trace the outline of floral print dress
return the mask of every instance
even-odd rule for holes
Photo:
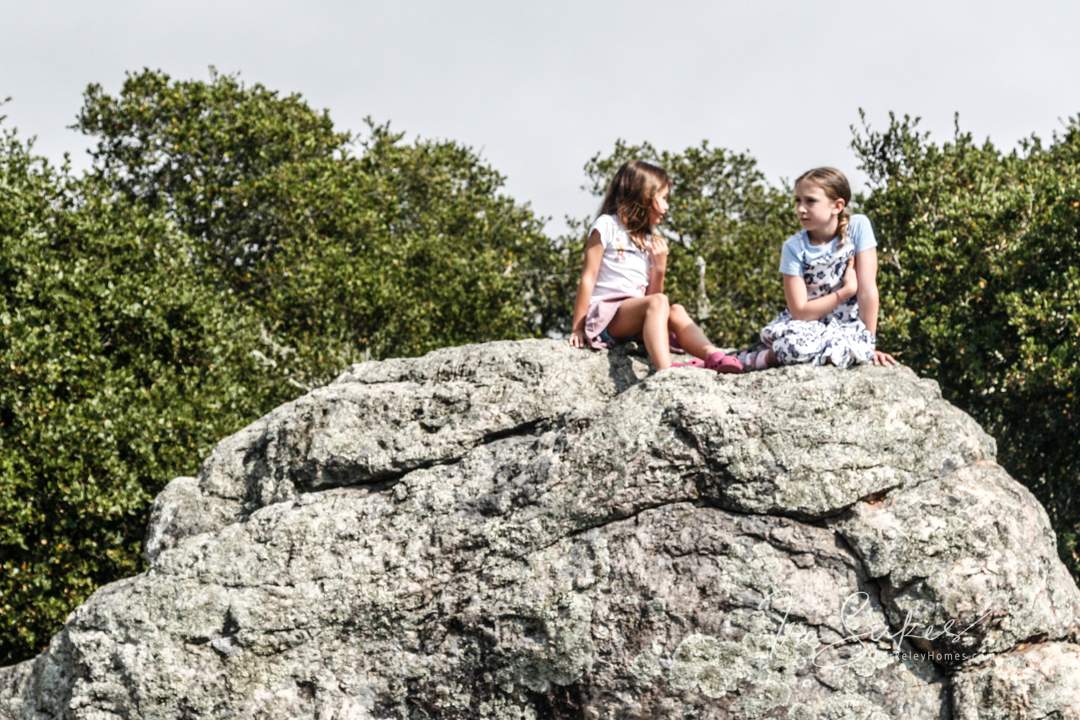
[[[793,319],[786,308],[760,332],[761,341],[774,352],[781,365],[808,363],[819,365],[829,363],[842,368],[871,361],[874,355],[875,339],[859,317],[857,299],[853,297],[819,320],[807,321]],[[843,246],[803,264],[803,278],[806,284],[808,301],[824,296],[841,288],[847,263],[856,254],[852,242],[846,242]]]

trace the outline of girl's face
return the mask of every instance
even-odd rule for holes
[[[804,181],[797,184],[795,190],[795,209],[801,225],[810,232],[835,232],[835,225],[837,218],[844,208],[844,200],[839,198],[835,200],[830,200],[822,188],[815,184]]]
[[[670,187],[665,187],[654,196],[650,213],[649,222],[651,226],[656,226],[662,221],[667,212],[669,207],[668,198],[670,191]]]

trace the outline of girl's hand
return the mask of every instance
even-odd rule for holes
[[[654,234],[650,242],[647,246],[647,251],[652,268],[659,271],[666,271],[666,267],[668,252],[668,245],[666,239],[658,234]]]
[[[587,346],[585,334],[583,330],[577,330],[572,333],[569,339],[569,343],[571,347],[579,348],[583,348]]]
[[[895,358],[889,354],[875,349],[872,362],[874,365],[885,366],[892,366],[897,364]]]

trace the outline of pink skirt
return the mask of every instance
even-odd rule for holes
[[[605,349],[609,345],[599,337],[612,320],[621,304],[627,300],[639,296],[631,295],[611,295],[591,302],[585,320],[585,336],[590,347],[594,349]]]
[[[604,297],[591,303],[587,312],[585,322],[585,329],[586,341],[591,349],[605,349],[609,346],[600,336],[611,322],[622,303],[629,299],[644,296],[632,295],[613,295]],[[674,331],[669,336],[669,348],[671,352],[682,355],[686,352],[680,345]]]

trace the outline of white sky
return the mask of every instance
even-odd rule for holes
[[[792,0],[724,2],[516,2],[265,2],[111,0],[99,3],[1,0],[0,95],[14,98],[0,110],[23,135],[37,135],[37,151],[54,159],[70,151],[76,167],[85,167],[86,141],[71,129],[85,86],[93,81],[116,93],[126,73],[150,66],[182,79],[208,79],[208,65],[283,92],[300,92],[315,108],[327,108],[339,129],[360,130],[366,114],[414,137],[453,139],[473,147],[508,178],[507,192],[551,220],[549,231],[562,231],[564,216],[593,213],[595,201],[581,190],[584,162],[619,138],[677,151],[706,139],[714,146],[752,152],[771,181],[792,177],[812,166],[830,163],[845,170],[860,184],[849,145],[859,106],[865,108],[873,126],[885,127],[889,110],[923,117],[923,127],[942,140],[951,135],[955,110],[964,129],[1007,148],[1032,132],[1046,138],[1080,110],[1080,4],[1074,0],[864,2]]]

